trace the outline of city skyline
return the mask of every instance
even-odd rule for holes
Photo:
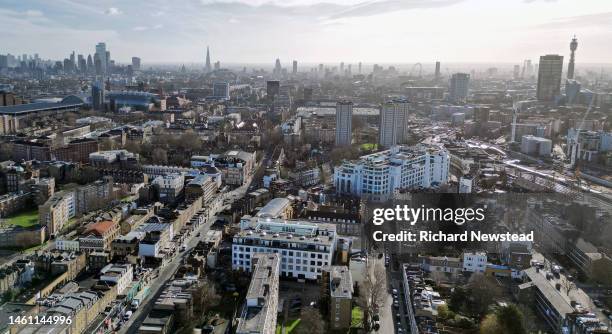
[[[571,1],[511,1],[493,4],[483,0],[378,1],[332,0],[325,2],[295,0],[281,3],[277,1],[189,1],[173,5],[163,1],[135,2],[106,1],[98,2],[62,0],[49,5],[41,1],[24,3],[10,0],[0,11],[0,27],[6,32],[0,39],[4,53],[23,54],[39,53],[43,59],[61,59],[74,50],[79,54],[93,54],[95,43],[104,42],[113,53],[112,57],[121,63],[129,63],[132,56],[139,56],[147,63],[204,63],[205,47],[210,46],[212,60],[226,63],[271,63],[278,57],[287,68],[295,58],[302,64],[324,62],[403,63],[444,61],[442,63],[485,62],[516,63],[546,54],[569,55],[568,40],[575,34],[581,42],[576,61],[581,64],[608,63],[612,48],[606,41],[612,29],[612,2],[596,0],[589,1],[578,7]]]

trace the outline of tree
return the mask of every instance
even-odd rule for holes
[[[202,142],[198,134],[196,133],[192,130],[188,130],[180,136],[180,140],[178,144],[179,147],[184,150],[191,152],[200,149],[202,145]]]
[[[483,334],[498,334],[502,333],[503,329],[501,327],[495,314],[490,314],[485,317],[485,319],[481,322],[480,329],[480,333]]]
[[[523,325],[523,315],[519,309],[516,305],[511,304],[506,306],[501,307],[496,310],[495,315],[499,324],[503,330],[503,333],[512,334],[522,334],[526,333],[525,329]]]
[[[465,302],[467,298],[467,294],[466,289],[460,286],[456,286],[453,290],[449,303],[449,308],[455,312],[460,312],[465,304]]]
[[[566,278],[565,278],[561,280],[561,285],[567,296],[568,295],[569,297],[569,293],[576,288],[576,285],[571,281]]]
[[[468,287],[470,298],[470,308],[473,314],[481,316],[485,314],[490,306],[494,301],[497,298],[501,295],[501,290],[493,278],[484,276],[484,275],[475,273],[470,278],[468,282]]]
[[[434,281],[436,285],[440,285],[440,284],[446,277],[446,276],[443,272],[435,271],[430,274],[430,278]]]
[[[321,334],[326,332],[326,327],[325,322],[320,313],[318,309],[311,307],[307,306],[307,307],[302,308],[300,315],[300,321],[299,325],[295,328],[294,332],[298,334]]]
[[[221,297],[216,291],[214,284],[208,280],[205,280],[201,285],[198,290],[198,296],[196,308],[200,312],[200,316],[204,314],[209,310],[219,305]]]
[[[523,317],[522,316],[523,327],[527,333],[531,333],[536,331],[537,329],[537,319],[534,313],[531,308],[527,305],[521,304],[517,305],[517,306],[520,312],[522,313]]]
[[[437,310],[438,314],[438,318],[445,320],[453,319],[456,317],[455,316],[454,312],[450,310],[448,305],[444,304],[439,306],[438,306]]]
[[[10,302],[14,300],[16,296],[16,294],[15,290],[11,289],[8,289],[3,293],[2,298],[3,302]]]
[[[154,164],[167,164],[168,160],[167,153],[167,151],[161,148],[154,148],[152,154],[151,159]]]
[[[365,269],[366,273],[364,282],[360,292],[360,297],[358,301],[359,306],[361,306],[364,311],[364,316],[372,315],[376,313],[376,311],[384,306],[385,299],[386,275],[384,268],[381,266],[376,266],[372,267],[371,262],[367,262]]]

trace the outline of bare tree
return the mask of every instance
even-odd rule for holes
[[[377,310],[384,306],[386,289],[386,277],[385,270],[380,266],[372,266],[370,261],[365,267],[366,273],[364,282],[360,292],[361,297],[359,303],[366,315],[375,314]]]
[[[155,148],[153,150],[151,159],[154,164],[167,164],[168,160],[167,151],[161,148]]]
[[[576,288],[576,285],[571,281],[566,278],[563,278],[561,281],[561,286],[562,288],[569,297],[569,293]]]
[[[198,312],[198,315],[194,314],[194,318],[198,319],[204,315],[207,311],[219,305],[221,297],[216,291],[214,284],[208,280],[206,280],[199,286],[197,292],[195,300],[195,308]]]
[[[438,271],[435,271],[430,273],[430,278],[434,281],[436,285],[440,285],[440,284],[446,277],[447,276],[443,273]]]
[[[502,291],[493,278],[487,277],[482,274],[475,273],[470,278],[468,282],[468,289],[470,293],[471,307],[473,313],[479,315],[484,315],[488,309],[489,306],[501,295]]]
[[[299,325],[295,329],[296,334],[322,334],[326,332],[326,326],[325,322],[318,309],[311,307],[303,307],[300,313],[300,321]]]

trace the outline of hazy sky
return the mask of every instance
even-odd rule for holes
[[[72,50],[85,54],[93,53],[96,42],[105,41],[113,59],[125,63],[133,56],[140,56],[144,62],[203,62],[206,45],[210,45],[212,59],[227,63],[243,62],[272,64],[278,56],[286,67],[294,58],[302,62],[333,62],[430,63],[437,59],[446,62],[503,62],[518,63],[527,58],[536,59],[541,54],[558,53],[567,57],[572,34],[576,34],[579,40],[577,61],[587,63],[612,63],[612,0],[298,0],[143,0],[0,0],[0,54],[39,53],[42,58],[64,59]]]

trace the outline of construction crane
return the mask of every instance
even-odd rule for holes
[[[511,133],[511,143],[515,143],[516,130],[516,126],[519,109],[519,104],[515,97],[515,101],[514,99],[512,108],[513,110],[513,115]]]
[[[570,164],[569,168],[574,168],[576,165],[576,156],[578,153],[579,143],[578,143],[581,131],[584,126],[584,123],[588,115],[592,108],[595,99],[592,98],[578,128],[572,137],[569,141]]]

